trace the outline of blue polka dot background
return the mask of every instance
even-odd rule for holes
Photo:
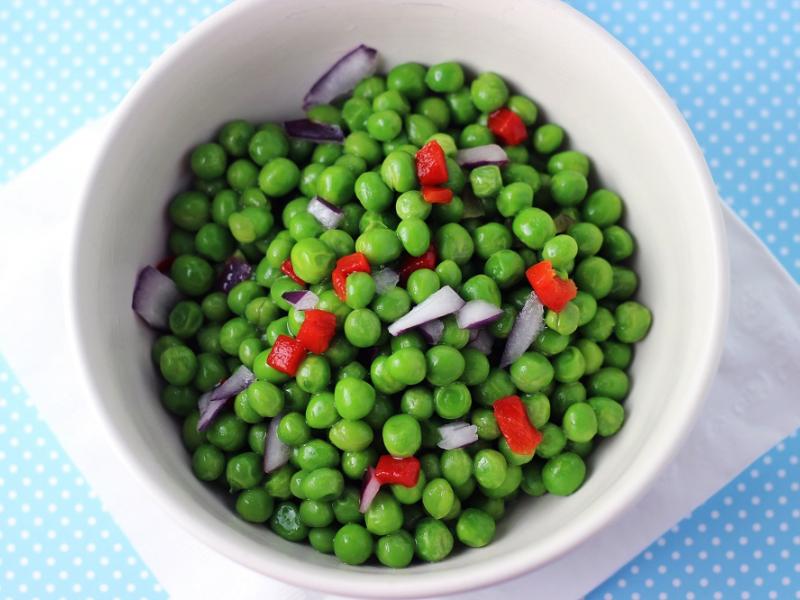
[[[571,0],[570,4],[601,24],[636,54],[672,96],[692,128],[708,160],[721,197],[767,245],[796,280],[800,272],[800,0]],[[7,181],[84,124],[111,111],[144,69],[184,32],[228,2],[224,0],[6,0],[0,4],[0,182]],[[4,361],[0,357],[0,598],[157,598],[167,596],[54,438]],[[765,455],[696,511],[680,522],[590,595],[590,599],[709,598],[800,598],[800,441],[796,433]]]

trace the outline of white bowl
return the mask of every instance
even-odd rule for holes
[[[120,106],[84,199],[73,259],[71,312],[82,360],[99,408],[131,470],[176,519],[207,544],[250,568],[293,584],[339,594],[389,598],[441,594],[481,587],[532,570],[570,550],[624,511],[641,496],[688,435],[718,362],[727,307],[727,263],[723,227],[714,185],[692,135],[671,100],[641,64],[613,38],[578,12],[555,0],[438,0],[431,2],[356,0],[276,0],[237,2],[207,20],[173,46],[143,77]],[[299,116],[302,95],[317,76],[339,56],[360,42],[379,48],[384,68],[400,62],[459,60],[475,70],[494,70],[538,102],[547,118],[566,127],[571,146],[588,153],[604,185],[619,192],[626,202],[625,222],[640,242],[635,265],[641,277],[640,299],[652,309],[655,321],[647,340],[637,347],[626,426],[591,458],[587,483],[570,498],[523,499],[499,525],[495,542],[481,550],[460,551],[442,563],[417,565],[407,570],[346,566],[301,544],[288,543],[264,528],[243,522],[190,472],[189,459],[173,424],[157,400],[158,382],[148,354],[152,335],[130,311],[131,293],[137,270],[162,258],[166,237],[165,203],[186,179],[186,150],[213,135],[219,124],[236,117],[267,121]]]

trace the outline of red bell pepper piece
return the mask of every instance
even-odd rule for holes
[[[529,421],[525,407],[519,397],[515,395],[496,400],[493,405],[493,410],[498,426],[510,449],[515,453],[528,455],[533,453],[542,439],[542,435]]]
[[[519,116],[511,110],[507,108],[501,108],[489,114],[488,123],[488,127],[492,132],[496,136],[506,145],[516,145],[521,143],[528,138],[528,133],[525,124]]]
[[[396,458],[390,455],[382,455],[379,459],[375,469],[375,476],[381,484],[398,484],[408,487],[414,487],[417,483],[420,470],[420,462],[416,457]]]
[[[408,256],[403,260],[398,271],[401,282],[405,283],[412,272],[421,269],[435,269],[437,258],[435,247],[431,244],[424,254],[418,257]]]
[[[568,302],[575,298],[577,291],[575,283],[569,279],[561,279],[556,273],[550,260],[544,260],[531,266],[526,272],[526,276],[530,284],[544,306],[557,312],[561,311]]]
[[[322,354],[327,350],[336,330],[336,318],[333,313],[326,311],[317,309],[305,310],[305,317],[296,337],[297,341],[301,343],[307,350],[316,354]]]
[[[416,154],[416,168],[418,180],[422,186],[434,186],[446,183],[448,179],[448,176],[445,153],[437,141],[433,140],[423,146]]]
[[[452,190],[448,188],[435,186],[428,186],[422,185],[422,193],[424,200],[430,204],[447,204],[452,200],[453,196]]]
[[[291,376],[295,376],[300,364],[306,356],[306,348],[298,341],[286,335],[279,335],[268,356],[266,361],[268,365],[277,370]]]
[[[335,292],[342,301],[346,301],[346,280],[348,275],[355,272],[360,272],[371,273],[371,268],[365,255],[357,252],[342,257],[337,261],[336,266],[331,276],[332,284]]]
[[[169,256],[164,258],[156,264],[156,269],[162,273],[167,274],[176,258],[175,256]]]
[[[299,277],[295,272],[292,265],[291,260],[287,258],[281,265],[281,270],[284,274],[288,276],[293,280],[300,285],[305,286],[306,282]]]

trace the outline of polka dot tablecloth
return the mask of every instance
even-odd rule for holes
[[[571,4],[601,24],[629,47],[655,74],[680,107],[703,148],[724,201],[748,223],[796,279],[800,276],[800,117],[800,0],[630,0],[624,1],[572,0]],[[86,122],[112,110],[145,67],[182,33],[227,2],[223,0],[49,0],[6,0],[0,4],[0,181],[8,180]],[[158,598],[166,595],[63,451],[10,371],[0,357],[0,598]],[[789,437],[590,594],[590,598],[800,598],[800,438]]]

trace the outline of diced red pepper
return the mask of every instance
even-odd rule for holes
[[[156,269],[162,273],[167,274],[176,258],[175,256],[169,256],[164,258],[156,264]]]
[[[338,297],[344,302],[346,299],[346,280],[348,275],[355,272],[360,272],[371,273],[371,268],[365,255],[357,252],[342,257],[337,261],[336,266],[331,276],[333,288]]]
[[[279,335],[274,344],[266,361],[269,366],[281,372],[291,376],[295,376],[300,364],[306,356],[306,349],[300,342],[286,335]]]
[[[571,279],[563,279],[558,276],[549,260],[543,260],[527,269],[526,276],[530,284],[544,306],[557,312],[561,311],[577,294],[576,284]]]
[[[430,204],[447,204],[453,199],[453,193],[451,189],[443,187],[431,186],[422,186],[422,193],[424,200]]]
[[[513,395],[496,400],[493,405],[493,410],[498,426],[510,449],[515,453],[527,455],[532,454],[542,439],[542,435],[529,421],[526,410],[519,396]]]
[[[416,154],[416,168],[418,180],[422,186],[434,186],[446,183],[448,180],[448,176],[445,153],[437,141],[433,140],[423,146]]]
[[[296,338],[307,350],[316,354],[322,354],[327,350],[336,330],[336,318],[334,314],[327,311],[316,309],[312,309],[304,311],[305,316]]]
[[[382,455],[379,459],[375,469],[375,476],[381,484],[398,484],[408,487],[413,487],[417,484],[420,470],[420,461],[415,457],[397,458],[390,455]]]
[[[437,258],[435,247],[431,244],[424,254],[418,257],[408,256],[403,260],[398,271],[402,284],[406,282],[411,273],[420,269],[435,269]]]
[[[306,282],[299,277],[295,272],[292,265],[291,260],[287,258],[281,265],[281,270],[284,274],[288,276],[293,280],[300,285],[305,286]]]
[[[528,133],[525,124],[519,116],[511,110],[507,108],[501,108],[489,114],[488,123],[488,127],[492,132],[496,136],[506,145],[516,145],[521,143],[527,139]]]

